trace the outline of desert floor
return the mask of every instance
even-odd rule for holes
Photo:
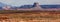
[[[24,13],[10,13],[0,14],[0,22],[60,22],[60,12],[28,12]]]

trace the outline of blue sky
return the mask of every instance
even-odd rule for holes
[[[15,6],[19,6],[29,4],[34,4],[32,3],[37,2],[41,5],[48,5],[53,4],[51,5],[56,4],[60,4],[60,0],[0,0],[0,2],[10,5]]]

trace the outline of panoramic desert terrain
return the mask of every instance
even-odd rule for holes
[[[0,22],[60,22],[60,12],[53,12],[55,11],[51,12],[46,12],[48,11],[44,12],[28,12],[16,13],[18,12],[14,13],[6,13],[4,14],[5,13],[0,13]]]

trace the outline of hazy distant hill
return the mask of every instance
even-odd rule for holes
[[[60,5],[41,5],[41,7],[45,9],[50,8],[60,8]]]
[[[41,5],[40,4],[41,8],[45,9],[50,8],[60,8],[60,5]],[[23,5],[22,7],[22,5],[18,7],[12,6],[11,9],[22,8],[24,9],[29,8],[33,8],[35,6],[33,5]],[[8,5],[1,2],[0,3],[0,9],[2,9],[2,7]],[[11,5],[10,4],[10,6],[11,6]]]
[[[39,6],[45,9],[50,8],[60,8],[60,5],[41,5]],[[33,5],[25,5],[20,7],[18,8],[33,8]]]
[[[25,6],[21,6],[18,8],[23,8],[24,9],[29,8],[33,8],[33,5],[23,5]]]

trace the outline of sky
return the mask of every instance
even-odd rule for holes
[[[0,0],[0,2],[10,5],[15,6],[19,6],[23,5],[34,4],[32,3],[37,2],[41,5],[48,5],[53,4],[51,5],[56,4],[60,5],[58,4],[60,4],[60,0]]]

